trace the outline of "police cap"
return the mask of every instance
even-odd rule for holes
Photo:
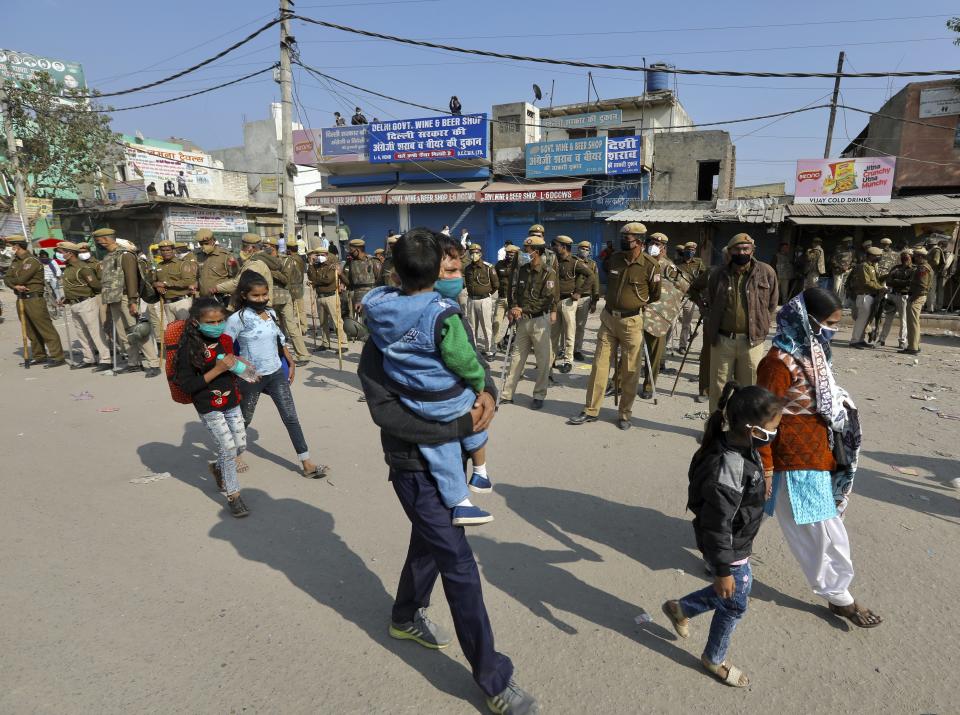
[[[95,237],[112,236],[116,234],[115,230],[110,228],[102,228],[94,231],[92,235]]]
[[[728,250],[740,245],[756,245],[754,240],[748,233],[738,233],[729,240],[726,246]],[[816,242],[818,239],[814,239]]]
[[[202,242],[208,240],[212,240],[214,236],[213,232],[209,229],[203,228],[205,229],[199,229],[195,234],[195,240],[198,242]]]
[[[544,240],[542,236],[536,235],[531,235],[526,238],[524,242],[524,246],[535,247],[542,247],[546,245]]]
[[[869,256],[879,257],[883,255],[883,251],[879,248],[875,247],[869,247],[866,252]]]
[[[642,235],[646,234],[647,230],[644,224],[637,222],[632,222],[624,225],[620,230],[620,234]]]
[[[559,235],[554,238],[554,243],[560,244],[566,246],[573,246],[573,240],[571,237],[564,235]]]
[[[363,239],[355,238],[350,240],[347,245],[351,248],[365,248],[365,242]]]
[[[17,234],[8,236],[4,239],[7,243],[17,245],[27,245],[27,240],[23,235]]]
[[[250,233],[245,233],[242,238],[242,243],[248,245],[260,244],[262,239],[259,235]]]

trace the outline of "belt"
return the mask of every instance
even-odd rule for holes
[[[316,293],[317,297],[322,298],[330,297],[335,295],[337,291],[334,291],[330,292],[318,292]]]
[[[614,317],[620,319],[634,317],[642,313],[642,309],[638,309],[633,311],[623,311],[611,310],[605,307],[605,311]]]
[[[541,317],[548,313],[547,309],[536,313],[525,314],[521,317],[531,319]]]
[[[563,300],[570,298],[572,298],[573,293],[567,293],[565,294],[561,294],[560,297]]]
[[[71,305],[86,301],[95,296],[89,296],[89,297],[70,299],[64,299],[64,302],[69,305]]]
[[[745,333],[739,333],[731,332],[720,330],[718,330],[718,334],[724,337],[735,340],[738,337],[745,337],[748,335]]]
[[[480,300],[491,296],[492,294],[493,293],[488,293],[484,295],[469,295],[468,293],[468,298],[474,300]]]
[[[169,299],[164,299],[165,305],[169,305],[180,301],[190,297],[189,295],[186,295],[178,297]]]
[[[371,284],[366,284],[354,286],[352,289],[353,290],[371,289],[377,286],[375,285],[377,284],[373,283]]]
[[[43,297],[43,293],[33,292],[26,292],[24,293],[18,293],[17,296],[18,299],[27,299],[38,298]]]

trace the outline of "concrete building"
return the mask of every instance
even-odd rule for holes
[[[735,149],[728,132],[719,130],[668,132],[655,135],[651,199],[657,201],[711,201],[732,199],[735,181]]]
[[[925,194],[954,193],[960,191],[960,91],[953,80],[910,83],[887,101],[870,119],[868,124],[840,155],[845,157],[897,156],[893,188],[893,196]]]

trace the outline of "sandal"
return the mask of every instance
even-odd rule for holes
[[[837,606],[834,604],[829,604],[829,610],[834,614],[849,620],[855,625],[862,628],[871,628],[879,626],[883,621],[881,617],[875,614],[870,610],[859,606],[855,601],[854,603],[847,606]]]
[[[209,469],[216,482],[217,487],[220,492],[225,492],[226,489],[222,474],[220,469],[216,463],[208,463]]]
[[[662,611],[667,616],[678,636],[685,639],[689,637],[689,619],[683,615],[679,602],[674,600],[670,600],[662,603]]]
[[[235,459],[236,465],[236,471],[239,473],[243,473],[249,471],[249,466],[244,462],[238,458]]]
[[[328,477],[329,467],[325,465],[317,465],[312,471],[302,473],[303,478],[318,479]]]
[[[736,666],[730,664],[726,661],[720,664],[714,664],[702,657],[701,662],[704,668],[721,682],[731,687],[743,688],[750,685],[749,679],[743,671]]]

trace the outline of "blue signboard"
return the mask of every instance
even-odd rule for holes
[[[634,174],[641,173],[641,138],[637,136],[626,136],[628,137],[607,138],[606,167],[606,175]]]
[[[369,160],[374,163],[455,159],[485,159],[487,154],[487,128],[486,113],[466,115],[452,115],[418,119],[400,120],[374,123],[369,125]]]
[[[614,126],[622,124],[622,110],[617,109],[606,111],[546,118],[541,118],[541,125],[545,127],[568,128],[584,128]]]
[[[601,174],[605,174],[606,137],[592,137],[576,139],[533,143],[525,145],[526,177],[531,178]]]
[[[369,125],[325,128],[321,132],[321,156],[325,158],[332,157],[344,157],[349,156],[354,161],[367,161],[369,144]]]

